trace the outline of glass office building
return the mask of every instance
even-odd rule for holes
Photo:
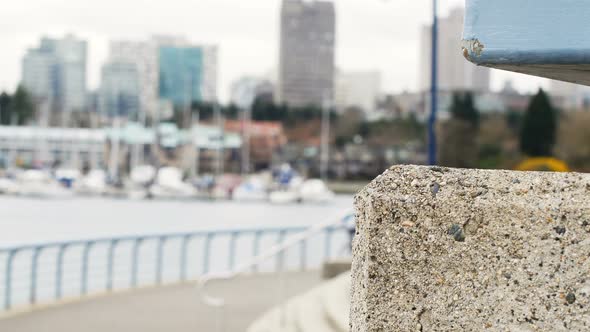
[[[205,56],[203,47],[178,47],[166,46],[159,49],[159,65],[160,69],[159,86],[159,90],[160,98],[171,101],[176,106],[183,106],[190,102],[199,101],[203,101],[204,87]]]
[[[120,62],[111,62],[104,65],[102,69],[102,81],[100,93],[100,108],[103,115],[111,117],[125,117],[138,122],[138,118],[140,107],[140,88],[138,71],[136,65],[132,63]]]

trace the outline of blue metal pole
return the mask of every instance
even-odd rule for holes
[[[436,129],[438,98],[437,94],[438,90],[438,28],[437,5],[437,0],[433,0],[433,12],[432,35],[432,58],[431,69],[432,69],[430,98],[431,102],[431,110],[428,128],[428,161],[429,165],[437,165],[437,146]]]

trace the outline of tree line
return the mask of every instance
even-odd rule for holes
[[[472,92],[458,92],[453,95],[450,111],[451,118],[439,125],[440,144],[439,149],[439,160],[442,165],[454,167],[471,168],[475,167],[494,168],[501,167],[499,159],[503,152],[503,144],[508,143],[510,135],[518,140],[516,145],[521,155],[529,157],[550,157],[554,155],[557,135],[559,115],[558,110],[554,108],[547,93],[540,89],[537,94],[532,97],[524,114],[517,111],[509,111],[505,116],[504,123],[483,117],[477,109]],[[514,134],[502,135],[497,127],[503,127]],[[483,120],[486,120],[486,128],[480,128]],[[477,141],[483,136],[488,135],[484,142]]]
[[[36,117],[36,106],[32,96],[24,87],[19,86],[16,91],[12,94],[5,92],[0,93],[0,125],[25,125],[31,122]]]
[[[281,122],[286,128],[291,128],[304,121],[309,121],[321,119],[323,110],[322,108],[310,105],[305,107],[291,107],[285,104],[278,104],[264,97],[261,97],[254,100],[251,109],[252,121],[268,121]],[[217,111],[226,119],[239,120],[244,110],[235,105],[230,103],[225,105],[216,103],[200,101],[194,101],[191,106],[191,110],[194,119],[198,111],[199,120],[206,122],[215,120]],[[186,127],[184,121],[186,114],[186,110],[181,107],[175,109],[173,118],[168,120],[174,122],[181,127]],[[335,110],[330,110],[331,120],[335,120],[338,116]]]

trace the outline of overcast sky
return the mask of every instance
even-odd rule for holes
[[[94,88],[98,87],[100,65],[105,61],[108,51],[108,41],[112,39],[145,39],[154,34],[176,34],[183,35],[193,42],[220,45],[220,94],[222,100],[226,100],[231,82],[243,75],[264,75],[277,66],[280,0],[23,0],[3,2],[0,21],[0,90],[13,90],[20,79],[21,66],[20,61],[27,48],[36,46],[41,35],[60,36],[68,32],[89,40],[89,87]],[[337,66],[343,70],[380,70],[383,75],[383,91],[396,92],[416,89],[418,82],[419,27],[431,20],[431,0],[335,0],[337,11]],[[546,84],[544,80],[494,71],[492,86],[498,90],[507,79],[512,79],[519,90],[529,91]],[[445,16],[451,7],[463,5],[463,0],[440,0],[441,14]]]

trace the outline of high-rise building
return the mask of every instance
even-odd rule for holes
[[[86,83],[87,42],[69,35],[61,39],[42,38],[40,46],[29,50],[22,61],[22,84],[39,100],[51,99],[54,110],[62,113],[62,120],[67,121],[69,113],[86,110],[86,96],[87,92]]]
[[[115,41],[110,44],[109,64],[121,63],[134,64],[136,68],[139,87],[139,107],[136,121],[142,121],[148,119],[159,119],[167,116],[162,113],[162,105],[184,106],[191,101],[215,101],[217,96],[217,46],[199,46],[191,45],[187,39],[181,36],[155,36],[148,41]]]
[[[115,41],[110,44],[110,50],[109,61],[115,63],[131,63],[135,64],[139,83],[139,111],[137,120],[142,121],[148,118],[154,118],[158,110],[159,86],[158,88],[159,78],[159,68],[158,61],[157,46],[154,41]]]
[[[161,99],[169,100],[176,106],[180,106],[185,105],[189,102],[200,101],[215,101],[217,96],[217,48],[213,46],[176,46],[160,45],[158,53],[159,55],[159,95]]]
[[[114,117],[124,117],[133,120],[139,120],[141,104],[141,84],[139,71],[136,64],[128,62],[109,62],[102,67],[101,78],[101,86],[99,94],[99,108],[103,116]]]
[[[321,1],[283,0],[281,14],[280,50],[279,71],[279,82],[278,97],[279,101],[295,107],[311,105],[321,106],[325,101],[333,101],[334,95],[335,51],[335,10],[333,2]]]
[[[342,110],[348,107],[357,107],[369,113],[373,112],[376,108],[377,99],[381,91],[381,74],[376,71],[352,71],[348,72],[338,72],[336,76],[336,85],[335,104],[338,109]]]
[[[490,69],[483,67],[479,67],[471,63],[464,58],[461,53],[461,45],[464,17],[464,10],[461,8],[456,8],[450,12],[448,17],[439,19],[438,42],[438,77],[439,91],[471,90],[485,92],[490,90]],[[431,74],[432,62],[431,58],[432,48],[432,29],[430,25],[422,27],[421,36],[420,73],[420,91],[427,91],[431,85]]]
[[[55,99],[57,97],[59,80],[58,75],[58,59],[56,55],[50,52],[44,51],[41,49],[30,49],[22,60],[22,85],[34,96],[39,100],[45,100],[49,98]]]

